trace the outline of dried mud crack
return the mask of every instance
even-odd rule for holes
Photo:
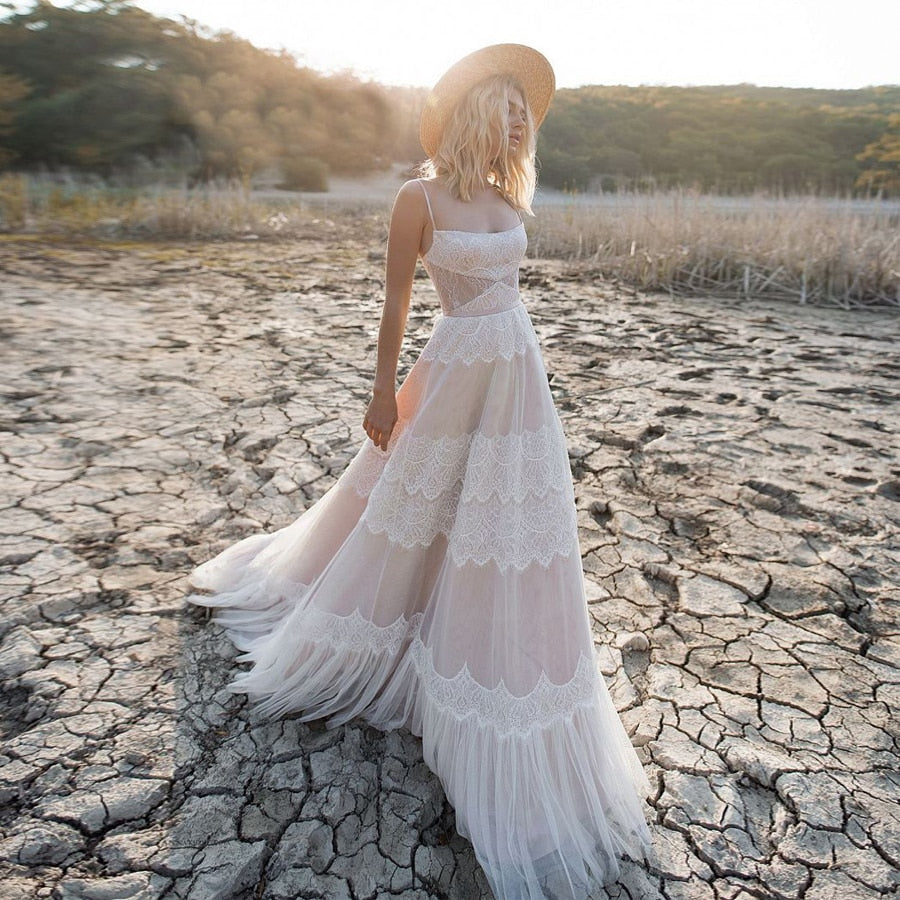
[[[488,898],[486,883],[413,736],[350,725],[332,730],[291,720],[268,723],[226,688],[234,655],[220,632],[183,603],[189,568],[243,535],[287,524],[329,488],[358,447],[378,324],[382,265],[366,240],[332,235],[280,244],[84,246],[8,240],[0,243],[2,560],[0,623],[0,898],[248,898]],[[683,900],[874,898],[895,895],[900,885],[900,728],[900,481],[898,320],[896,314],[637,295],[571,276],[563,264],[530,259],[522,278],[570,445],[590,606],[605,677],[656,789],[648,807],[655,847],[649,859],[624,863],[622,878],[601,897]],[[403,362],[407,367],[427,338],[437,304],[432,289],[418,278]]]

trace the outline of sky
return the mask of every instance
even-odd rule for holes
[[[554,67],[560,88],[589,84],[653,84],[686,85],[746,83],[792,87],[847,88],[900,83],[900,0],[445,0],[429,3],[425,0],[136,0],[136,4],[153,13],[175,18],[184,15],[214,29],[229,29],[260,47],[289,50],[302,63],[325,72],[348,70],[383,83],[431,86],[456,59],[486,44],[505,42],[527,43],[545,53]]]

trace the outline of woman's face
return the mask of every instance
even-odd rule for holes
[[[506,129],[507,146],[510,155],[515,155],[525,137],[526,129],[526,111],[525,102],[522,92],[516,88],[511,88],[508,93],[507,102],[507,115],[505,123],[501,123],[501,127]],[[503,136],[495,133],[492,151],[493,159],[501,153],[503,145]]]
[[[525,137],[526,123],[526,110],[524,98],[520,90],[514,88],[509,91],[508,100],[508,132],[509,146],[511,153],[516,153]]]

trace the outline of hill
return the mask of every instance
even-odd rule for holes
[[[104,176],[143,171],[148,177],[200,181],[237,178],[248,184],[274,172],[285,188],[326,190],[329,175],[360,175],[386,169],[394,162],[413,163],[421,160],[416,128],[426,90],[386,87],[348,75],[326,76],[302,66],[289,54],[264,51],[230,33],[213,33],[194,22],[158,18],[124,0],[99,0],[67,9],[39,0],[30,8],[0,17],[0,169],[83,171]],[[686,186],[725,193],[753,192],[900,193],[900,85],[844,91],[742,85],[700,87],[590,86],[559,91],[543,128],[538,147],[544,185],[577,191]]]

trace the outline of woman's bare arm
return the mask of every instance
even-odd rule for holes
[[[421,187],[409,181],[399,191],[391,215],[386,264],[385,299],[379,333],[373,395],[364,418],[363,427],[374,444],[385,450],[397,419],[396,386],[397,365],[405,329],[415,268],[427,219],[424,196]]]

